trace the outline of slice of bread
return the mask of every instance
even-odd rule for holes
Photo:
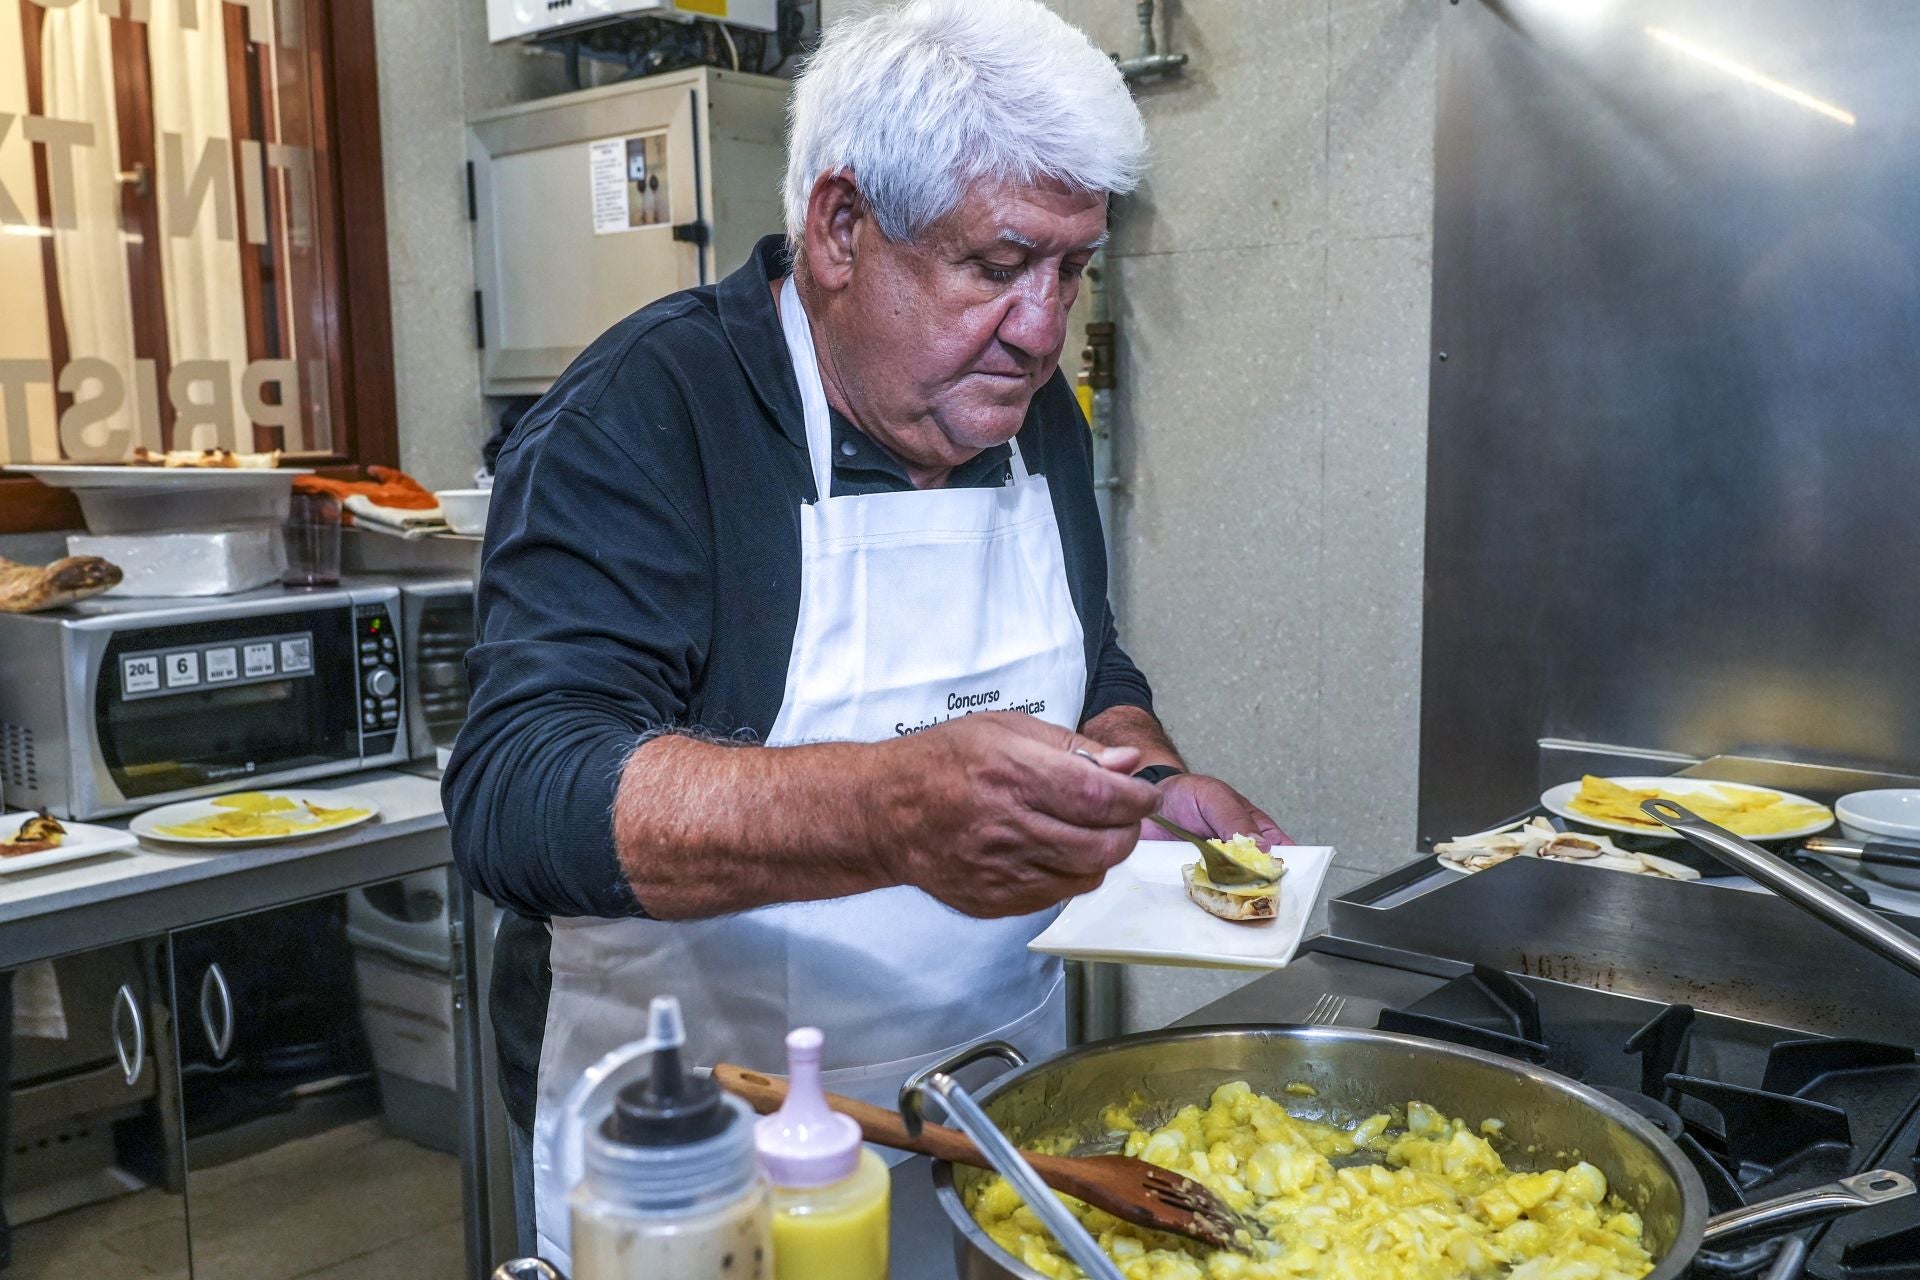
[[[1197,905],[1216,917],[1235,922],[1255,922],[1277,917],[1277,882],[1252,893],[1245,889],[1229,892],[1214,886],[1205,874],[1201,863],[1196,862],[1183,867],[1183,881],[1187,895]]]

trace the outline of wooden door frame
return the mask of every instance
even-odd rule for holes
[[[342,448],[312,461],[323,473],[350,477],[366,464],[398,466],[397,412],[373,0],[310,0],[303,6],[308,28],[303,45],[324,100],[316,117],[316,146],[326,148],[334,158],[327,181],[315,181],[316,224],[332,258],[328,322],[329,405]],[[73,494],[0,472],[0,534],[81,528],[83,522]]]

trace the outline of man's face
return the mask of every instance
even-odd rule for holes
[[[1033,394],[1056,371],[1067,334],[1067,317],[1089,258],[1105,234],[1106,198],[1048,183],[1034,187],[984,181],[970,190],[958,207],[911,244],[890,243],[870,218],[860,220],[851,280],[832,338],[836,370],[864,426],[893,438],[882,441],[916,462],[954,465],[1017,434]]]

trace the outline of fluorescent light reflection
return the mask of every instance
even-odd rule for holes
[[[1532,0],[1532,7],[1546,11],[1557,17],[1582,22],[1592,22],[1603,16],[1618,5],[1618,0]]]
[[[28,224],[5,224],[0,226],[0,231],[6,234],[18,236],[50,238],[53,234],[52,229],[44,226]]]
[[[1850,127],[1857,125],[1857,119],[1852,113],[1734,61],[1714,51],[1659,27],[1646,27],[1646,34],[1661,43],[1739,80]]]

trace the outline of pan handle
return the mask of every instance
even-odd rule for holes
[[[1746,1206],[1708,1219],[1703,1236],[1703,1246],[1718,1249],[1741,1244],[1789,1229],[1810,1226],[1844,1214],[1913,1195],[1917,1187],[1910,1178],[1889,1170],[1878,1170],[1855,1175],[1827,1185]]]
[[[1861,907],[1780,858],[1671,801],[1658,798],[1643,801],[1641,809],[1700,848],[1710,852],[1861,945],[1869,948],[1920,977],[1920,940],[1893,925],[1869,909]]]

